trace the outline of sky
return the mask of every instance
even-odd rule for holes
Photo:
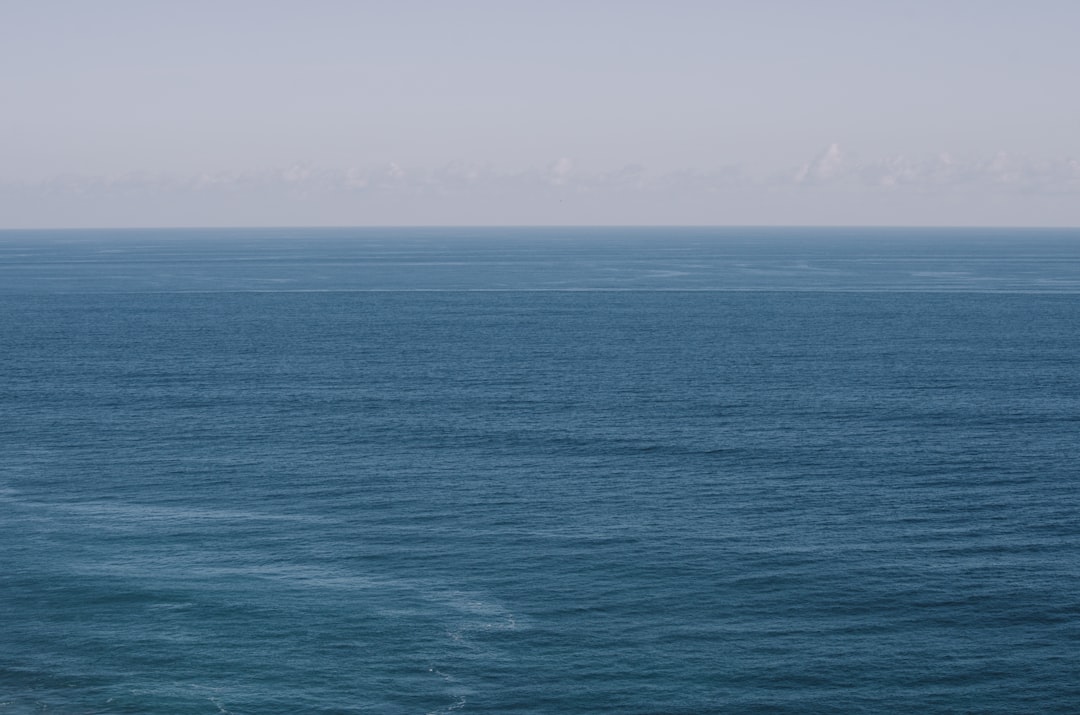
[[[132,226],[702,224],[733,225],[1080,225],[1080,41],[1080,3],[1075,0],[922,0],[867,2],[863,0],[575,0],[382,0],[185,0],[0,0],[0,228]]]

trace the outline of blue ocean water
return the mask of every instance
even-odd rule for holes
[[[1076,713],[1080,702],[1080,231],[880,229],[208,229],[198,231],[0,231],[0,713]]]

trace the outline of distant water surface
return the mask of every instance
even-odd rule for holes
[[[255,291],[506,290],[826,290],[1080,292],[1080,230],[1052,229],[710,229],[706,228],[510,229],[431,229],[280,229],[68,231],[0,231],[0,292],[23,293]]]
[[[885,229],[208,229],[199,231],[0,231],[0,713],[1076,713],[1080,702],[1080,231]]]

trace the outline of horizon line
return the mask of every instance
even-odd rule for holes
[[[1080,225],[963,224],[723,224],[491,224],[327,224],[322,225],[300,224],[259,225],[121,226],[64,226],[0,227],[0,233],[51,231],[117,231],[122,232],[145,231],[185,231],[206,230],[239,231],[272,230],[381,230],[391,229],[412,230],[466,229],[475,230],[534,229],[539,230],[562,229],[621,229],[725,229],[729,230],[776,229],[883,230],[989,230],[1080,231]]]

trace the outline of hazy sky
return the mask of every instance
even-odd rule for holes
[[[741,1],[471,1],[117,1],[0,0],[0,226],[537,223],[1080,224],[1080,3],[1075,0]]]

